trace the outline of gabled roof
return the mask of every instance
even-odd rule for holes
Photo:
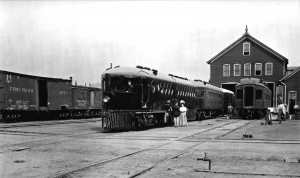
[[[256,39],[248,33],[247,26],[246,28],[246,32],[238,39],[230,45],[223,50],[208,61],[206,62],[209,64],[210,64],[219,58],[230,50],[243,41],[243,40],[248,39],[255,43],[261,47],[274,55],[280,59],[288,63],[288,59],[283,56],[267,46],[258,40]]]
[[[281,81],[285,81],[289,79],[291,77],[296,74],[300,71],[300,66],[298,66],[298,68],[294,70],[294,71],[289,74],[284,76],[281,80]]]

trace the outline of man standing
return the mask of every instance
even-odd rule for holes
[[[228,108],[227,106],[228,111],[227,109],[228,113],[227,112],[228,115],[227,120],[228,118],[229,120],[232,115],[233,109],[233,105],[232,107],[231,103],[228,103]]]
[[[180,110],[178,104],[178,103],[177,101],[173,107],[173,110],[174,124],[175,127],[179,126],[179,122]]]
[[[278,107],[278,112],[279,116],[278,114],[279,124],[281,124],[282,118],[285,118],[286,113],[286,109],[284,105],[285,104],[279,104]]]
[[[165,113],[165,120],[164,118],[165,123],[171,123],[171,114],[173,109],[172,108],[170,105],[171,101],[170,103],[170,100],[168,100],[165,105],[164,107]]]

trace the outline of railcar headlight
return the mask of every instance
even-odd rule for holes
[[[103,102],[107,103],[110,99],[108,96],[106,96],[103,98]]]

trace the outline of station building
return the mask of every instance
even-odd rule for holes
[[[255,38],[248,33],[248,29],[246,25],[245,33],[242,36],[209,60],[207,62],[210,66],[210,83],[216,86],[230,90],[234,92],[236,85],[244,78],[258,78],[266,82],[272,93],[272,106],[278,106],[276,105],[281,102],[288,104],[289,99],[293,97],[296,101],[296,104],[300,104],[298,93],[300,89],[300,68],[288,68],[288,59]],[[297,80],[297,82],[293,81]]]

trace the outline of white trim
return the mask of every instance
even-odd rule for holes
[[[251,76],[251,63],[245,63],[244,66],[244,76]],[[246,75],[246,65],[249,64],[250,66],[250,70],[249,68],[250,74],[248,75]]]
[[[230,64],[223,64],[223,71],[223,76],[226,77],[230,76]],[[225,66],[228,66],[228,75],[225,75],[225,69],[224,71],[225,67],[224,69]]]
[[[269,62],[265,64],[265,74],[266,76],[270,76],[273,75],[273,63]],[[268,69],[267,71],[267,65],[270,64],[271,64],[271,74],[269,74],[267,73]]]
[[[241,76],[241,64],[234,64],[234,67],[233,76],[237,76]],[[239,66],[239,74],[237,75],[235,73],[236,70],[236,66]]]
[[[256,76],[262,76],[262,70],[263,72],[262,67],[262,63],[255,63],[255,67],[254,74]],[[260,64],[261,65],[260,74],[261,75],[257,75],[256,73],[257,69],[257,64]]]
[[[272,108],[275,104],[277,104],[276,90],[276,87],[275,82],[265,82],[268,84],[273,84],[273,94],[271,98],[273,104]],[[274,99],[275,97],[275,101],[274,103]],[[271,92],[272,92],[272,91],[270,88]]]
[[[250,56],[250,49],[251,43],[249,42],[244,42],[243,45],[243,56]],[[245,55],[245,48],[246,50],[245,45],[249,44],[247,45],[249,45],[249,52],[248,50],[249,54]]]

